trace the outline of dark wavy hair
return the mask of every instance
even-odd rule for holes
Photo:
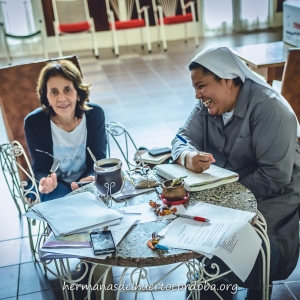
[[[191,71],[197,69],[202,69],[203,75],[213,75],[216,81],[220,82],[222,78],[221,78],[211,71],[205,67],[200,64],[196,62],[191,62],[188,67],[189,71]],[[232,79],[235,86],[239,86],[243,84],[242,79],[241,81],[240,77],[235,77],[237,78]]]
[[[75,117],[81,118],[84,111],[91,109],[86,103],[88,99],[90,93],[89,89],[92,85],[85,83],[78,68],[70,61],[66,60],[60,60],[47,63],[42,69],[39,75],[37,87],[36,91],[42,108],[45,113],[54,116],[55,112],[52,107],[49,103],[47,96],[47,83],[50,77],[61,76],[68,80],[72,82],[77,92],[79,99],[76,103],[75,112]]]

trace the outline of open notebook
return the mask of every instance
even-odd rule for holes
[[[187,176],[184,180],[185,184],[185,189],[189,191],[199,191],[215,187],[220,185],[229,183],[237,181],[239,179],[239,175],[236,173],[219,167],[212,164],[209,169],[201,173],[195,173],[187,169],[180,165],[176,164],[163,164],[153,167],[157,174],[164,178],[168,179],[172,179],[180,177]]]

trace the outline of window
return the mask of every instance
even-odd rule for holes
[[[200,0],[202,3],[203,27],[204,36],[215,35],[228,34],[233,32],[237,32],[241,30],[249,30],[268,27],[269,13],[269,0]]]
[[[27,35],[36,31],[37,27],[33,15],[33,5],[31,0],[7,0],[5,1],[0,1],[1,20],[2,20],[5,26],[6,32],[15,35]],[[20,44],[22,41],[14,39],[8,39],[9,45]]]

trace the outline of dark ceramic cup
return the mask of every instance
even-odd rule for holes
[[[119,159],[115,158],[105,158],[107,159],[97,160],[97,166],[94,162],[95,180],[95,184],[100,193],[105,195],[109,195],[114,194],[120,191],[123,185],[123,179],[121,169],[122,163]]]

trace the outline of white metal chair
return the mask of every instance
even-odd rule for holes
[[[107,157],[111,157],[112,150],[114,150],[112,147],[117,146],[118,151],[120,151],[127,166],[129,170],[136,167],[141,165],[144,166],[144,162],[138,153],[138,149],[132,138],[129,133],[126,129],[121,123],[115,122],[111,122],[106,124],[107,144]],[[110,141],[114,141],[116,143],[113,145]]]
[[[0,165],[6,182],[12,197],[20,214],[27,212],[31,206],[40,202],[40,195],[39,197],[37,182],[34,176],[29,160],[25,151],[21,144],[17,141],[13,141],[10,143],[0,145]],[[46,227],[44,222],[35,221],[28,218],[27,219],[30,246],[33,257],[35,261],[38,261],[38,249],[39,241]],[[32,226],[37,226],[37,240],[34,239],[32,231]]]
[[[143,36],[143,28],[146,32],[148,52],[152,52],[151,40],[150,39],[149,23],[148,6],[144,6],[140,8],[139,0],[127,0],[123,1],[115,0],[106,0],[106,5],[109,25],[112,35],[112,40],[113,42],[115,55],[118,56],[119,54],[119,50],[117,36],[117,30],[123,30],[137,28],[141,28],[141,40],[142,48],[144,47]],[[138,18],[132,18],[134,3],[136,8]],[[121,3],[126,3],[125,7],[121,7]],[[144,19],[141,17],[144,11]]]
[[[1,111],[8,139],[11,143],[0,145],[0,164],[8,187],[17,208],[20,214],[26,212],[31,206],[40,201],[39,194],[33,191],[37,191],[37,183],[34,177],[28,157],[24,131],[24,119],[27,114],[40,106],[36,92],[36,86],[38,77],[41,70],[48,62],[60,59],[66,59],[71,61],[80,69],[77,55],[32,62],[19,65],[9,66],[0,69],[0,101]],[[37,244],[33,241],[36,239],[32,235],[32,226],[34,225],[37,229],[39,237],[43,232],[44,228],[43,223],[31,221],[27,218],[29,229],[29,237],[31,249],[35,259],[37,261]],[[28,199],[29,193],[35,195],[35,202]]]
[[[9,4],[11,4],[4,1],[0,1],[1,7],[2,16],[0,24],[1,29],[4,39],[4,46],[6,53],[7,60],[8,64],[11,64],[12,60],[9,42],[8,43],[8,39],[21,40],[21,41],[28,40],[33,40],[34,38],[39,36],[41,41],[42,50],[44,58],[48,58],[48,54],[46,49],[45,42],[46,36],[43,23],[41,19],[37,19],[35,15],[38,13],[33,10],[33,20],[30,18],[29,7],[27,6],[32,5],[32,1],[28,0],[23,2],[24,6],[24,11],[27,27],[27,34],[22,35],[12,32],[9,26],[5,26],[5,24],[9,25],[12,21],[9,17],[7,6]]]
[[[158,29],[158,41],[160,44],[160,34],[163,43],[163,47],[166,52],[167,50],[167,44],[166,39],[165,26],[170,25],[183,23],[185,27],[185,42],[187,42],[187,22],[193,22],[194,28],[194,33],[196,48],[199,44],[198,32],[196,20],[195,6],[193,1],[186,2],[185,0],[180,0],[180,8],[182,12],[181,14],[176,14],[178,4],[178,0],[152,0],[152,2],[154,13],[155,22]],[[188,8],[190,8],[190,12],[186,12]]]
[[[54,28],[57,44],[59,56],[62,56],[63,54],[60,37],[64,35],[70,35],[86,33],[90,34],[92,41],[93,49],[95,57],[99,59],[99,55],[95,32],[94,20],[90,17],[89,8],[86,0],[52,0],[52,4],[54,13]]]

